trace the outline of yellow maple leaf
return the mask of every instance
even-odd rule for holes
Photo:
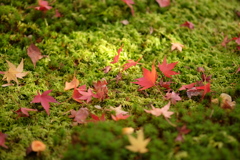
[[[129,140],[131,145],[125,147],[129,150],[133,152],[145,153],[149,151],[148,150],[146,147],[150,141],[150,138],[146,139],[144,139],[144,136],[143,129],[140,129],[137,133],[137,138],[133,137],[132,135],[128,135]]]
[[[22,78],[28,74],[28,72],[23,72],[23,59],[22,59],[19,65],[17,66],[19,67],[17,67],[11,63],[12,62],[7,61],[9,67],[8,71],[4,72],[4,75],[3,80],[6,80],[8,83],[9,85],[12,80],[16,82],[18,85],[18,81],[17,78]]]
[[[75,74],[74,77],[71,82],[67,82],[66,81],[64,90],[69,90],[78,86],[79,85],[79,81],[80,80],[76,79]]]

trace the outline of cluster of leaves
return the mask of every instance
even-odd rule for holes
[[[119,61],[124,55],[121,56],[125,44],[118,49],[117,54],[110,63],[111,65],[105,67],[102,72],[116,76],[113,80],[108,79],[104,79],[91,83],[85,83],[81,84],[74,74],[72,81],[65,83],[65,93],[59,92],[57,95],[67,94],[69,89],[73,89],[72,96],[66,98],[71,98],[79,103],[81,107],[76,110],[68,110],[67,113],[70,112],[69,118],[73,118],[73,125],[78,125],[94,128],[92,132],[95,133],[96,128],[102,125],[116,126],[117,129],[128,126],[125,124],[132,123],[132,128],[123,128],[127,133],[128,143],[125,136],[119,135],[119,132],[114,131],[114,127],[108,127],[107,132],[112,129],[117,140],[117,143],[121,144],[122,148],[125,148],[133,152],[145,153],[149,151],[154,154],[153,148],[148,149],[147,145],[157,146],[154,141],[165,141],[157,139],[153,136],[164,134],[159,130],[163,129],[170,130],[172,135],[171,140],[177,143],[185,141],[185,135],[193,131],[196,136],[195,140],[200,143],[204,140],[204,135],[199,135],[196,128],[188,128],[194,116],[189,116],[194,113],[187,109],[184,111],[178,111],[177,107],[170,108],[171,105],[178,106],[179,101],[186,100],[186,94],[189,99],[193,97],[199,102],[211,99],[210,95],[212,82],[211,81],[211,76],[207,76],[203,68],[197,68],[201,75],[201,80],[185,85],[176,83],[175,75],[182,75],[182,73],[174,71],[175,67],[180,61],[171,63],[167,63],[167,56],[165,56],[162,63],[158,63],[158,68],[161,74],[158,73],[155,66],[155,61],[152,62],[152,69],[142,68],[143,72],[143,77],[137,78],[135,83],[131,78],[131,83],[141,86],[138,93],[169,101],[166,105],[160,108],[152,102],[148,105],[153,109],[146,109],[138,107],[141,112],[141,116],[147,117],[146,122],[138,122],[137,118],[139,113],[132,111],[124,111],[121,106],[107,108],[104,102],[114,100],[111,94],[114,89],[108,86],[111,81],[116,80],[116,84],[121,83],[123,76],[131,73],[129,68],[140,65],[148,65],[150,62],[138,63],[147,56],[142,54],[138,60],[126,59],[127,62],[120,66]],[[0,74],[3,74],[3,80],[8,82],[2,86],[13,86],[12,81],[16,82],[18,86],[24,85],[24,82],[19,83],[18,78],[22,79],[23,77],[27,76],[29,72],[23,72],[23,59],[17,67],[7,60],[8,67],[8,71],[0,71]],[[48,94],[52,92],[52,89],[43,92],[42,95],[38,90],[31,103],[40,103],[50,117],[50,102],[61,104],[54,98]],[[231,110],[235,110],[236,103],[229,95],[222,93],[218,99],[212,99],[212,103],[220,105],[221,109],[227,109],[227,113],[232,113]],[[34,68],[37,68],[37,62],[41,59],[48,56],[41,54],[40,50],[33,42],[27,49],[27,53],[24,53],[24,57],[28,54],[33,64]],[[27,148],[27,155],[33,151],[38,153],[45,150],[46,146],[40,141],[33,141],[29,148]],[[44,17],[47,11],[52,9],[51,4],[46,1],[38,0],[38,6],[30,7],[43,13]],[[32,118],[28,112],[37,111],[40,109],[20,107],[13,113],[21,117],[25,117]],[[153,124],[161,121],[160,125],[166,122],[165,127],[159,126],[153,134],[149,134],[151,128],[143,125],[149,123]],[[184,45],[171,39],[171,51],[177,50],[181,53]],[[106,145],[109,141],[105,143],[96,138],[93,142],[99,144],[95,147],[101,147],[104,143],[107,151],[117,151],[116,146],[112,145],[110,150]],[[215,139],[217,135],[208,139],[212,142],[207,145],[211,146],[221,148],[223,144]],[[9,147],[5,145],[7,134],[0,132],[0,144],[4,149]],[[189,28],[191,30],[195,29],[194,24],[189,21],[186,21],[178,26]],[[134,15],[133,0],[122,0],[131,10],[132,15]],[[160,7],[166,7],[170,5],[170,0],[156,0]],[[73,134],[72,140],[79,144],[87,146],[88,141],[83,141],[82,136],[80,141]],[[228,143],[236,143],[235,138],[223,132],[221,137],[233,140]],[[204,115],[201,117],[215,121],[214,117],[212,112],[209,119]],[[55,17],[59,18],[64,16],[56,10]],[[239,37],[230,39],[239,45]],[[98,103],[105,107],[95,106],[94,110],[91,106]],[[143,131],[140,127],[144,127],[144,131],[149,138],[145,139]],[[138,159],[139,157],[135,155],[129,159]],[[177,125],[169,121],[170,117]],[[226,39],[224,43],[226,44],[231,41]],[[237,121],[236,117],[232,116],[231,118]],[[133,136],[135,130],[137,138]],[[83,146],[82,151],[87,150]],[[175,87],[180,85],[179,90]],[[186,155],[184,151],[182,158]],[[92,135],[86,138],[91,139]],[[216,117],[216,122],[220,119]],[[230,133],[236,135],[234,131]],[[179,153],[179,158],[181,152],[175,151]],[[117,70],[118,74],[114,75]],[[184,117],[182,112],[186,114]],[[165,33],[160,33],[165,36]],[[165,139],[168,133],[166,132]],[[124,157],[127,154],[123,153]],[[164,119],[162,121],[161,115]],[[189,139],[186,141],[190,143]],[[38,111],[36,114],[40,114]],[[97,159],[96,157],[91,159]]]

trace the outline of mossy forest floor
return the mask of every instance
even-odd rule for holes
[[[229,39],[240,36],[240,19],[236,13],[240,8],[240,0],[172,0],[170,6],[161,8],[155,0],[135,0],[134,9],[136,15],[132,16],[130,8],[121,0],[49,0],[49,5],[54,7],[44,13],[33,8],[37,6],[36,0],[2,0],[0,7],[0,71],[8,71],[7,60],[17,66],[24,58],[24,72],[30,72],[22,79],[18,79],[19,85],[12,81],[13,86],[0,87],[0,132],[6,135],[5,144],[8,148],[0,147],[0,159],[8,160],[23,159],[48,159],[52,160],[63,159],[74,160],[72,159],[127,160],[187,159],[196,160],[235,160],[240,159],[240,85],[239,80],[240,72],[236,73],[240,63],[240,52],[234,39],[225,46],[220,45],[227,35]],[[89,88],[93,88],[93,83],[103,79],[107,80],[108,98],[101,101],[96,98],[89,102],[79,103],[71,98],[73,90],[64,90],[65,82],[70,82],[75,74],[81,85],[85,85]],[[162,116],[157,117],[144,111],[143,109],[150,110],[152,105],[157,108],[163,108],[169,101],[164,98],[166,90],[158,85],[161,80],[167,82],[171,81],[171,89],[183,99],[175,104],[171,104],[169,111],[175,113],[167,120]],[[138,130],[143,129],[144,137],[151,139],[147,146],[148,152],[142,154],[132,152],[126,148],[130,143],[127,135],[123,135],[121,129],[125,127],[132,127],[136,131],[131,135],[136,136]],[[196,68],[203,67],[205,76],[210,76],[211,92],[207,93],[202,100],[201,95],[188,98],[186,90],[178,91],[181,86],[202,80],[201,73]],[[74,125],[73,119],[69,118],[70,110],[78,110],[83,107],[88,108],[89,112],[98,116],[105,114],[105,122],[89,123]],[[132,83],[143,76],[142,68],[151,69],[154,64],[158,75],[156,86],[141,91],[142,86]],[[46,113],[40,103],[30,103],[38,91],[43,92],[47,90],[53,90],[49,95],[55,98],[60,104],[50,102],[50,116]],[[228,93],[236,103],[234,109],[225,109],[220,107],[219,103],[214,104],[210,101],[219,97],[221,93]],[[180,73],[169,78],[164,77],[157,65],[163,62],[165,56],[168,63],[178,62],[173,71]],[[38,47],[43,55],[48,55],[38,61],[35,69],[27,53],[27,48],[33,43]],[[40,153],[26,155],[26,150],[34,140],[42,141],[46,146],[46,150]],[[121,105],[124,111],[129,112],[130,117],[124,120],[114,121],[110,115],[115,115],[115,111],[107,111],[111,107],[117,107]],[[35,109],[39,112],[29,112],[30,117],[20,117],[14,112],[22,107]],[[142,57],[138,64],[122,72],[123,67],[130,59],[136,61]],[[178,129],[185,125],[190,131],[182,134],[184,139],[177,141]],[[184,45],[182,52],[177,50],[171,51],[171,46],[175,41]],[[123,50],[120,54],[119,62],[112,64],[113,59],[121,45]],[[186,20],[194,24],[194,30],[181,26]],[[107,66],[111,66],[111,70],[107,74],[102,70]],[[61,17],[54,17],[56,8],[61,13]],[[123,25],[122,20],[128,20],[129,24]],[[0,85],[7,84],[6,80],[1,80]],[[117,83],[117,76],[121,72],[121,78]],[[95,105],[99,105],[103,108],[98,110]],[[87,120],[91,119],[90,115]]]

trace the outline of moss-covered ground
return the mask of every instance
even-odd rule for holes
[[[134,5],[135,15],[132,16],[129,7],[120,0],[64,0],[58,1],[52,0],[48,1],[53,8],[45,13],[34,9],[37,4],[36,0],[2,0],[0,7],[0,71],[8,71],[7,60],[16,65],[24,58],[24,71],[29,71],[28,75],[19,80],[18,86],[14,81],[15,86],[0,87],[0,132],[8,135],[5,144],[9,149],[0,146],[0,159],[8,160],[21,159],[94,159],[105,160],[112,159],[116,160],[131,159],[158,159],[235,160],[240,158],[240,87],[239,79],[240,73],[236,73],[240,62],[239,52],[235,41],[229,42],[225,48],[221,44],[225,36],[231,37],[239,37],[240,19],[235,12],[240,9],[240,2],[236,0],[174,0],[169,7],[162,8],[153,0],[136,0]],[[182,100],[171,106],[170,111],[175,112],[168,121],[162,116],[156,117],[145,112],[144,109],[150,110],[152,105],[158,108],[165,106],[168,102],[163,96],[166,92],[163,88],[159,89],[154,87],[140,91],[140,86],[132,83],[142,76],[142,67],[151,70],[152,64],[156,66],[159,78],[164,77],[156,65],[163,62],[165,55],[168,63],[179,62],[173,70],[181,74],[173,75],[171,87],[174,91],[179,93]],[[103,78],[107,80],[108,98],[101,101],[94,99],[89,103],[79,103],[71,99],[72,90],[64,91],[65,82],[71,81],[75,73],[81,84],[93,88],[93,83]],[[68,117],[70,109],[78,110],[82,107],[87,107],[91,113],[101,116],[103,111],[93,107],[98,104],[104,109],[121,105],[124,111],[128,111],[131,116],[125,120],[115,121],[110,117],[114,112],[105,112],[106,122],[73,125],[73,119]],[[149,151],[143,154],[131,152],[124,147],[129,145],[128,137],[122,134],[123,127],[133,127],[136,131],[142,127],[146,138],[152,139],[147,146]],[[197,67],[203,67],[207,76],[211,76],[211,93],[207,93],[204,99],[199,96],[188,98],[185,91],[177,91],[181,86],[201,80],[201,73],[197,71]],[[41,92],[52,89],[51,95],[61,104],[51,103],[49,117],[39,103],[30,103],[39,90]],[[228,93],[236,103],[235,109],[223,109],[217,104],[212,104],[211,99],[218,98],[221,93]],[[42,54],[47,56],[38,61],[35,69],[27,53],[27,49],[32,42],[40,49]],[[26,149],[35,139],[46,143],[47,149],[40,154],[26,156]],[[136,61],[141,57],[140,64],[132,67],[122,73],[122,78],[117,84],[116,77],[130,58]],[[192,131],[185,135],[182,142],[174,141],[178,134],[177,128],[185,125]],[[15,112],[21,107],[36,109],[40,112],[30,112],[30,117],[19,117]],[[174,41],[184,45],[182,52],[175,50],[171,52],[171,45]],[[110,63],[121,46],[123,46],[119,62],[114,64]],[[187,21],[194,23],[194,29],[179,26]],[[63,17],[54,17],[56,8],[61,13]],[[107,66],[111,66],[112,70],[104,74],[103,69]],[[120,22],[127,19],[130,23],[126,26]],[[1,80],[0,85],[6,84],[6,81]],[[171,78],[165,78],[166,82]]]

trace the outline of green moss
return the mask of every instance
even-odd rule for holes
[[[239,127],[240,102],[239,73],[235,73],[239,65],[240,60],[236,42],[232,41],[225,48],[220,45],[226,35],[230,38],[239,36],[239,25],[234,10],[240,10],[238,0],[222,0],[211,1],[207,0],[195,1],[171,1],[171,6],[164,8],[160,8],[155,0],[134,0],[135,16],[131,16],[130,8],[122,1],[110,0],[92,1],[84,0],[72,1],[66,0],[59,2],[49,1],[53,8],[45,13],[33,9],[37,5],[37,1],[30,0],[24,1],[9,1],[3,0],[0,11],[0,31],[5,34],[0,34],[0,71],[8,71],[6,59],[17,66],[23,57],[24,61],[24,71],[29,71],[28,75],[19,81],[19,86],[12,86],[0,88],[0,132],[7,134],[6,144],[10,149],[0,148],[0,159],[117,159],[177,159],[239,159],[240,140]],[[197,72],[197,67],[203,67],[207,76],[211,75],[211,91],[202,101],[200,96],[189,99],[185,91],[179,91],[182,100],[175,105],[171,105],[170,110],[174,112],[168,122],[163,116],[157,117],[146,113],[144,109],[150,110],[151,105],[161,109],[168,101],[163,97],[166,93],[164,89],[159,90],[154,87],[141,91],[139,85],[131,83],[142,76],[142,67],[150,69],[154,63],[159,79],[164,78],[164,82],[171,80],[164,77],[157,66],[166,55],[168,63],[178,62],[174,70],[181,74],[173,76],[171,87],[176,93],[181,86],[201,80],[201,73]],[[102,100],[94,99],[90,104],[78,103],[71,99],[72,91],[64,91],[65,82],[70,82],[75,74],[81,85],[85,85],[89,88],[93,88],[93,83],[104,78],[108,81],[109,98]],[[105,111],[106,122],[95,123],[73,126],[68,114],[71,109],[77,110],[82,107],[88,107],[90,112],[98,115],[102,115],[102,110],[97,110],[93,105],[99,105],[106,110],[111,106],[116,107],[120,105],[132,115],[127,119],[115,122],[110,118],[114,112]],[[124,147],[129,145],[128,137],[121,133],[123,127],[132,127],[136,130],[143,126],[146,138],[152,139],[147,147],[150,151],[144,154],[132,153]],[[54,90],[49,94],[58,100],[61,104],[50,103],[50,115],[48,116],[41,105],[30,103],[38,91],[42,92],[50,89]],[[217,105],[210,103],[211,98],[218,98],[221,93],[228,93],[237,104],[233,110],[224,110]],[[33,140],[41,140],[47,145],[47,149],[39,156],[26,156],[25,151]],[[36,45],[46,57],[39,60],[35,69],[27,53],[27,49],[32,42]],[[122,66],[130,59],[137,61],[141,57],[140,64],[130,68],[122,73],[122,79],[117,83],[115,78],[122,70]],[[184,136],[184,142],[174,142],[179,132],[174,125],[180,127],[185,125],[192,131]],[[30,112],[30,116],[17,118],[17,114],[13,112],[21,107],[39,109],[39,112]],[[180,42],[185,46],[182,52],[176,51],[171,51],[171,42]],[[122,44],[123,48],[118,63],[110,64]],[[186,21],[190,21],[196,26],[193,30],[179,26]],[[58,18],[54,17],[55,8],[64,16]],[[107,66],[111,66],[111,72],[105,73],[101,70]],[[129,25],[122,25],[121,20],[129,20]],[[0,85],[6,84],[6,81],[0,81]]]

